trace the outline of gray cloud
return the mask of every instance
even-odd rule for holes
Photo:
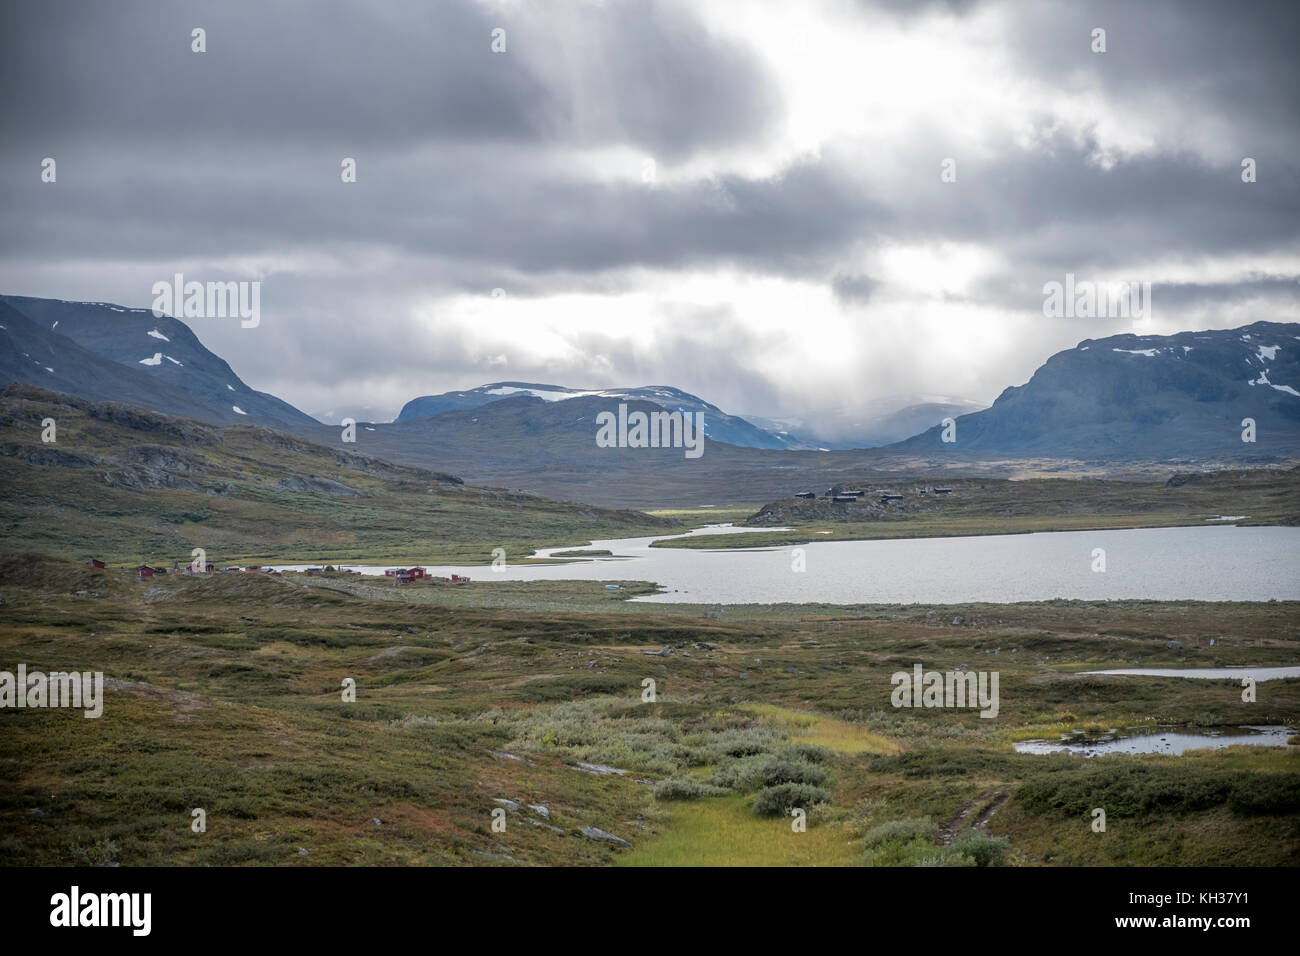
[[[1300,255],[1300,71],[1293,51],[1297,11],[1291,4],[1046,3],[1019,10],[1005,43],[1021,76],[1068,92],[1093,88],[1162,127],[1155,149],[1099,166],[1100,135],[1078,141],[1043,114],[1027,144],[967,143],[947,128],[919,126],[879,163],[850,143],[830,142],[773,174],[668,175],[716,152],[762,147],[785,116],[784,92],[745,39],[708,30],[683,3],[577,3],[497,10],[471,2],[405,3],[373,9],[346,3],[50,3],[5,7],[0,28],[0,195],[8,226],[0,235],[0,282],[6,292],[148,304],[150,284],[195,261],[210,271],[262,269],[270,321],[257,339],[217,326],[196,330],[255,385],[314,408],[331,387],[366,393],[395,408],[412,395],[514,376],[581,385],[665,383],[695,389],[729,410],[779,414],[783,405],[837,400],[832,387],[756,369],[779,346],[735,308],[702,309],[687,317],[665,309],[653,356],[640,353],[625,328],[570,335],[571,359],[505,355],[507,374],[477,329],[437,323],[439,298],[503,287],[515,298],[542,301],[555,293],[629,291],[647,270],[669,286],[675,274],[720,269],[823,283],[841,307],[872,323],[893,309],[891,278],[860,259],[895,244],[963,243],[990,251],[1006,266],[962,297],[935,291],[936,302],[968,301],[1031,317],[1042,305],[1041,284],[1069,272],[1124,270],[1149,260]],[[1158,286],[1171,317],[1228,315],[1233,304],[1261,303],[1295,315],[1294,275]],[[934,375],[992,395],[1076,334],[1055,328],[1018,336],[989,368]],[[857,15],[925,26],[925,18],[974,18],[1001,5],[942,1],[914,8],[892,1],[859,4]],[[862,357],[872,376],[859,398],[916,387],[904,370],[913,354]],[[1222,156],[1208,156],[1197,144],[1204,128],[1222,132]],[[641,157],[656,159],[664,174],[654,186],[638,181]],[[1241,183],[1238,154],[1258,160],[1259,182]],[[59,160],[57,187],[38,180],[41,157]],[[358,159],[358,183],[339,182],[341,157]],[[939,182],[938,160],[957,158],[958,182]],[[1108,29],[1107,54],[1088,50],[1093,26]],[[191,27],[207,29],[208,53],[190,53]],[[507,30],[507,53],[491,53],[491,29]],[[411,317],[430,302],[435,333]]]

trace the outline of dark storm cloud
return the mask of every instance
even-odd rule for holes
[[[1293,150],[1259,155],[1260,182],[1245,186],[1233,164],[1216,167],[1176,147],[1103,170],[1088,158],[1094,144],[1074,145],[1058,132],[1033,151],[1008,148],[990,160],[960,161],[958,183],[939,183],[933,165],[953,144],[909,143],[916,177],[900,183],[866,183],[857,174],[858,157],[827,152],[768,180],[726,175],[704,182],[647,187],[625,176],[596,182],[547,149],[579,145],[561,134],[602,137],[676,156],[721,138],[757,133],[774,103],[760,69],[735,45],[718,42],[665,7],[631,4],[586,8],[576,39],[547,39],[554,54],[597,65],[607,111],[564,131],[568,91],[545,83],[516,51],[543,38],[477,6],[409,4],[376,16],[353,4],[176,7],[166,4],[29,5],[0,42],[5,85],[2,200],[23,229],[6,231],[0,249],[15,257],[209,256],[296,246],[372,245],[528,273],[596,272],[629,267],[681,268],[729,263],[790,275],[824,275],[850,241],[925,239],[991,243],[1053,267],[1113,264],[1154,248],[1190,254],[1221,249],[1252,253],[1295,238],[1300,217],[1300,171]],[[1154,83],[1161,70],[1183,78],[1187,57],[1199,57],[1199,88],[1232,99],[1238,123],[1276,98],[1261,99],[1242,60],[1262,55],[1275,70],[1267,88],[1286,90],[1298,74],[1294,62],[1269,59],[1278,44],[1262,19],[1205,13],[1203,27],[1176,23],[1183,45],[1172,53],[1155,42],[1171,13],[1153,5],[1135,27],[1127,5],[1090,4],[1008,38],[1015,45],[1044,44],[1055,69],[1072,68],[1065,51],[1072,26],[1102,18],[1143,47],[1154,64],[1111,48],[1103,70],[1084,44],[1080,60],[1108,82]],[[33,175],[40,155],[54,154],[41,139],[82,141],[58,152],[62,181],[54,194]],[[358,159],[359,183],[343,189],[337,173],[342,155]],[[209,53],[190,53],[188,29],[206,23]],[[491,54],[489,31],[505,22],[511,53]]]
[[[775,92],[755,60],[736,44],[710,35],[676,8],[655,3],[580,5],[569,31],[564,18],[533,6],[526,16],[494,12],[466,0],[388,2],[375,6],[331,0],[181,4],[158,2],[73,3],[56,0],[7,8],[0,40],[0,79],[7,101],[0,128],[9,144],[109,140],[155,150],[199,142],[235,164],[245,149],[284,144],[330,147],[352,152],[401,150],[414,144],[456,141],[564,142],[569,145],[633,144],[655,155],[680,160],[701,146],[757,137],[778,105]],[[190,33],[196,26],[206,30],[206,53],[192,53]],[[505,52],[492,52],[492,33],[504,29]]]
[[[1243,135],[1242,147],[1251,147],[1254,133],[1270,141],[1294,143],[1300,110],[1300,68],[1295,51],[1300,32],[1300,5],[1290,0],[1241,0],[1227,4],[1216,0],[1058,0],[1016,8],[1018,27],[1009,39],[1018,53],[1018,63],[1026,72],[1044,75],[1067,86],[1078,85],[1085,77],[1124,102],[1153,96],[1190,117],[1223,119]],[[1092,31],[1097,27],[1106,30],[1106,53],[1092,52]]]
[[[478,346],[473,328],[444,328],[427,340],[375,333],[410,325],[413,301],[502,287],[513,297],[542,299],[558,291],[627,291],[636,272],[723,269],[824,282],[846,310],[886,309],[891,279],[856,258],[896,243],[963,243],[991,251],[1006,267],[975,290],[977,301],[1030,315],[1041,307],[1043,282],[1160,259],[1295,254],[1300,246],[1300,72],[1294,52],[1297,5],[1091,2],[1016,6],[1003,41],[1021,75],[1065,92],[1096,89],[1149,122],[1155,147],[1099,164],[1104,132],[1074,137],[1050,114],[1033,121],[1028,144],[966,144],[943,128],[921,127],[892,145],[888,164],[833,141],[772,175],[670,175],[711,150],[762,147],[787,107],[766,66],[742,39],[709,31],[682,4],[557,2],[501,8],[472,3],[50,3],[5,5],[0,24],[0,272],[7,292],[149,304],[149,286],[181,261],[265,260],[267,324],[257,341],[222,329],[200,333],[259,387],[291,393],[302,382],[350,382],[349,389],[429,392],[507,376],[581,385],[633,384],[671,368],[713,400],[776,413],[770,382],[743,362],[780,348],[725,309],[666,326],[652,359],[619,334],[575,334],[573,360],[495,374],[501,356]],[[1177,311],[1263,299],[1294,309],[1289,275],[1158,288],[1156,300]],[[882,1],[853,7],[861,18],[884,17],[924,30],[926,17],[978,18],[999,4]],[[58,159],[57,188],[38,180],[43,156]],[[638,180],[643,156],[661,164],[658,184]],[[1241,182],[1239,158],[1258,160],[1258,183]],[[358,183],[340,183],[340,159],[357,159]],[[1107,54],[1090,52],[1090,29],[1107,28]],[[190,52],[190,29],[206,28],[208,53]],[[956,157],[958,181],[941,183],[937,163]],[[1209,156],[1198,138],[1209,128],[1226,137]],[[491,30],[506,29],[507,53],[491,53]],[[1040,361],[1049,340],[1022,340]],[[717,329],[707,341],[689,330],[691,323]]]
[[[1282,319],[1293,320],[1296,314],[1296,308],[1300,303],[1300,277],[1259,276],[1233,283],[1158,283],[1153,286],[1152,299],[1163,305],[1180,306],[1239,301],[1243,299],[1258,298],[1273,301],[1280,310],[1288,310],[1292,315],[1281,314]]]
[[[359,182],[339,183],[336,157],[285,149],[250,166],[225,164],[197,151],[177,150],[153,161],[126,151],[83,171],[75,158],[63,161],[60,187],[51,191],[34,176],[6,178],[2,195],[14,218],[30,225],[0,235],[0,250],[12,257],[163,258],[179,253],[217,257],[232,250],[384,248],[458,263],[446,280],[452,285],[492,269],[534,276],[582,274],[637,267],[672,269],[732,264],[791,277],[827,276],[848,243],[877,241],[950,241],[987,244],[1002,249],[1025,270],[1059,271],[1114,267],[1153,254],[1260,253],[1300,237],[1300,187],[1295,169],[1277,169],[1266,182],[1244,184],[1234,166],[1213,167],[1186,155],[1136,159],[1105,170],[1088,160],[1088,148],[1062,142],[1049,153],[1021,151],[960,166],[958,183],[941,183],[934,172],[936,151],[916,150],[916,178],[876,195],[842,157],[831,156],[794,167],[775,179],[720,177],[713,182],[652,186],[627,181],[596,184],[510,149],[358,158]],[[150,175],[118,178],[134,157],[145,163]],[[835,287],[860,301],[865,288]]]

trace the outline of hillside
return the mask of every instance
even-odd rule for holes
[[[101,356],[39,323],[0,300],[0,383],[19,382],[96,401],[115,401],[143,408],[167,409],[173,414],[195,417],[206,416],[209,411],[206,405],[141,368],[133,369]]]
[[[39,369],[4,366],[5,381],[20,381],[95,400],[114,400],[216,423],[257,423],[280,427],[317,425],[316,420],[276,397],[254,389],[243,382],[223,359],[206,349],[186,323],[168,316],[154,317],[149,309],[130,309],[108,303],[67,301],[4,295],[0,303],[30,319],[41,335],[19,321],[8,331],[16,349],[45,356],[45,364],[56,368],[55,378],[41,379]],[[87,352],[114,365],[89,360]],[[114,372],[120,383],[113,384]]]
[[[0,388],[0,527],[4,527],[3,551],[29,550],[83,561],[93,557],[112,562],[188,563],[192,547],[204,548],[212,562],[280,560],[298,562],[354,561],[367,558],[397,562],[490,561],[492,548],[503,547],[512,561],[525,557],[537,546],[583,543],[595,537],[623,536],[675,528],[675,522],[629,511],[611,511],[464,485],[458,477],[426,469],[393,464],[347,450],[336,450],[260,426],[216,426],[112,403],[96,403],[20,384]],[[57,442],[42,443],[41,422],[48,417],[57,422]]]
[[[1131,461],[1181,457],[1292,455],[1300,451],[1300,323],[1259,322],[1238,329],[1179,333],[1168,336],[1123,334],[1085,342],[1050,357],[1025,385],[1007,388],[989,409],[957,418],[956,443],[943,443],[941,426],[886,448],[890,452],[951,454],[960,457],[999,455]],[[1248,417],[1256,422],[1256,443],[1242,442],[1242,421]]]

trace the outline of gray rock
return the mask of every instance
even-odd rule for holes
[[[632,844],[627,841],[604,830],[596,827],[584,826],[577,831],[582,836],[593,841],[626,848],[632,848]]]
[[[511,855],[504,853],[499,853],[477,850],[471,850],[470,852],[486,859],[498,862],[513,862],[516,860]]]
[[[582,762],[578,762],[570,766],[580,771],[597,775],[623,775],[627,772],[624,770],[604,765],[594,764]]]
[[[957,627],[963,623],[963,619],[960,615],[953,618],[952,625]]]
[[[544,819],[549,820],[551,816],[549,808],[544,805],[536,804],[530,804],[528,808]]]
[[[1165,648],[1173,650],[1182,650],[1184,646],[1182,642],[1175,640],[1170,640],[1165,643]]]
[[[493,801],[505,807],[510,812],[518,812],[520,808],[520,804],[518,802],[504,798],[493,798]]]

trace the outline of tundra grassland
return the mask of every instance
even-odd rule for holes
[[[1087,676],[1091,667],[1275,665],[1300,662],[1300,605],[1293,603],[1052,602],[1017,605],[713,608],[629,603],[646,583],[611,592],[592,582],[382,586],[379,581],[238,572],[148,578],[34,555],[0,556],[0,670],[103,671],[108,682],[101,718],[66,709],[0,708],[0,863],[7,865],[1015,865],[1295,865],[1300,862],[1300,747],[1238,747],[1173,756],[1069,757],[1017,753],[1015,741],[1076,731],[1283,724],[1300,727],[1300,680],[1263,681],[1246,703],[1238,681]],[[894,708],[890,675],[919,663],[929,670],[998,671],[1000,712],[989,720],[972,709]],[[1094,808],[1107,811],[1105,832],[1092,830]],[[206,832],[193,830],[193,810],[205,810]],[[343,700],[346,678],[355,680],[356,701]]]

